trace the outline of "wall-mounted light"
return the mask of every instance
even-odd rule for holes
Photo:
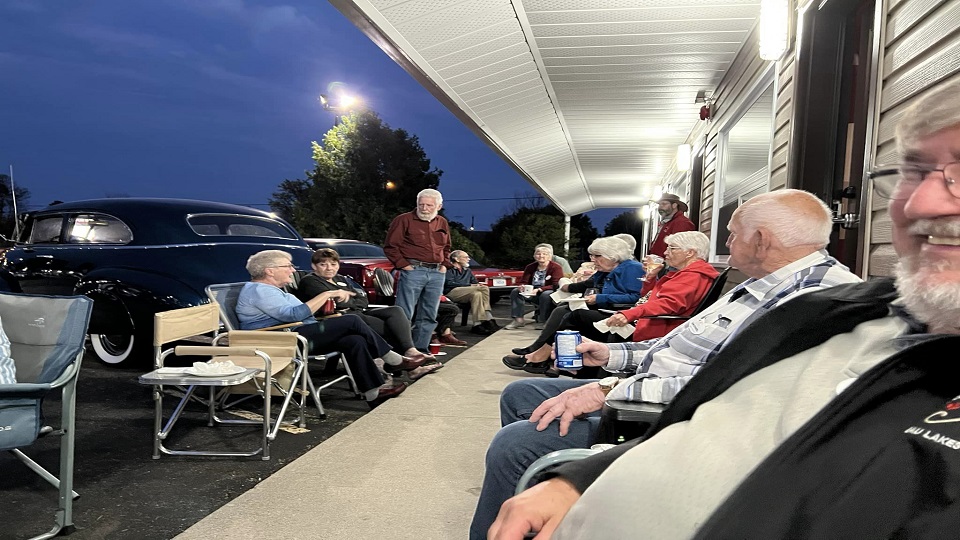
[[[759,45],[759,55],[764,60],[776,61],[782,57],[787,48],[789,13],[789,0],[761,0],[760,18],[759,27],[760,32]]]
[[[677,147],[676,163],[678,171],[684,172],[690,170],[692,153],[692,148],[690,144],[682,144]]]

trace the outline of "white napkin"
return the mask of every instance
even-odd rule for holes
[[[576,310],[589,309],[585,299],[579,298],[572,298],[567,300],[568,307],[571,311]]]
[[[556,289],[552,293],[550,297],[554,303],[559,304],[566,301],[571,298],[578,298],[582,295],[578,293],[573,293],[562,291],[561,286],[569,284],[573,282],[568,278],[561,278],[558,283]]]
[[[628,324],[628,325],[621,327],[611,327],[606,324],[606,320],[602,320],[594,323],[595,328],[602,332],[610,333],[614,333],[624,338],[629,339],[633,334],[636,326]]]
[[[161,375],[169,375],[186,374],[190,372],[193,368],[185,367],[165,367],[157,369],[157,373]]]
[[[238,367],[231,361],[226,361],[222,362],[216,361],[212,361],[208,362],[194,362],[191,370],[194,374],[201,375],[233,374],[238,371]]]

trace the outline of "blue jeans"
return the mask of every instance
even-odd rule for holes
[[[417,349],[425,352],[429,350],[429,345],[433,332],[437,325],[436,318],[443,286],[445,274],[437,270],[416,266],[410,271],[401,271],[396,290],[396,305],[402,308],[407,316],[412,322],[412,335],[414,344]]]
[[[553,451],[569,448],[588,448],[593,442],[597,434],[600,421],[600,411],[573,421],[566,436],[560,437],[557,420],[541,432],[536,431],[536,424],[527,421],[534,409],[545,400],[558,395],[568,389],[597,382],[596,380],[546,379],[522,379],[511,383],[502,392],[500,403],[502,429],[496,434],[488,449],[485,460],[486,471],[477,507],[470,529],[470,540],[484,540],[489,528],[493,523],[503,502],[512,497],[518,481],[527,468],[537,459]]]

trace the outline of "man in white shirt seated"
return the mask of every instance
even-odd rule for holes
[[[960,382],[957,366],[960,324],[960,82],[939,87],[903,113],[896,135],[901,165],[873,171],[877,196],[888,198],[895,251],[899,256],[895,282],[884,278],[805,295],[769,312],[738,334],[679,394],[644,438],[560,468],[548,479],[505,503],[489,533],[491,539],[519,539],[530,529],[556,539],[609,537],[700,538],[954,538],[960,521]]]
[[[471,539],[483,539],[501,504],[511,496],[521,475],[534,460],[555,450],[590,447],[597,433],[604,399],[667,402],[697,371],[720,351],[729,338],[765,312],[804,293],[845,283],[860,282],[858,277],[824,251],[832,228],[832,217],[826,205],[810,193],[791,189],[762,194],[747,201],[734,212],[729,224],[730,265],[739,269],[750,278],[693,318],[660,339],[617,344],[583,343],[578,350],[585,351],[584,365],[601,365],[608,371],[634,375],[625,379],[580,380],[560,379],[524,379],[506,386],[500,400],[502,428],[491,443],[486,456],[486,473],[470,533]],[[557,426],[551,424],[554,419],[561,420]]]

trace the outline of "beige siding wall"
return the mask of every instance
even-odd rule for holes
[[[756,25],[743,44],[729,69],[712,95],[713,101],[713,120],[695,134],[696,139],[690,142],[706,140],[704,152],[704,173],[701,196],[700,230],[707,234],[711,232],[714,201],[713,195],[716,181],[718,177],[718,150],[720,130],[734,113],[739,110],[744,103],[746,93],[753,88],[763,73],[769,66],[769,62],[760,59],[758,47],[758,29]]]
[[[873,163],[889,163],[898,161],[893,140],[895,125],[910,104],[936,86],[960,78],[960,2],[939,0],[890,0],[885,14],[878,107],[879,120]],[[890,275],[897,258],[890,243],[890,222],[885,202],[873,198],[868,227],[870,247],[868,253],[867,274],[871,276]]]

